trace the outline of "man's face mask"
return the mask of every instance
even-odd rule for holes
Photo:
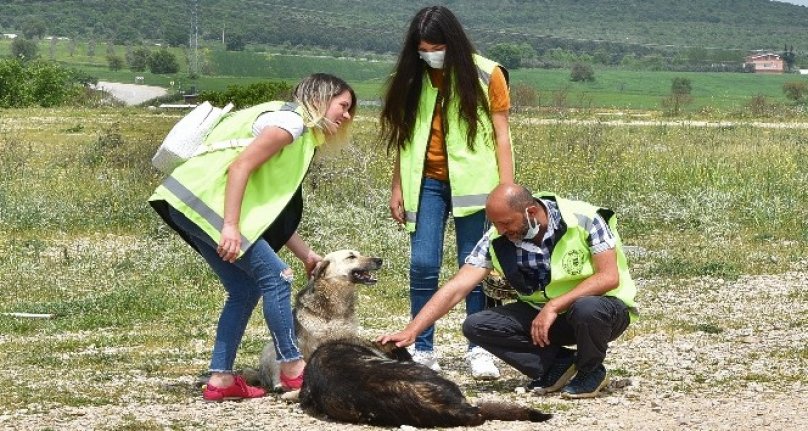
[[[439,51],[433,51],[429,52],[425,51],[418,51],[419,57],[425,61],[431,68],[438,69],[442,69],[444,64],[445,50]]]
[[[528,228],[526,230],[523,237],[526,240],[530,240],[534,239],[539,232],[541,227],[537,220],[533,219],[533,223],[531,225],[531,218],[526,207],[525,211],[526,223]]]

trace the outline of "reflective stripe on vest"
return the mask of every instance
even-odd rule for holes
[[[460,118],[458,101],[454,98],[448,101],[446,125],[444,132],[444,140],[452,198],[452,214],[456,217],[468,216],[483,209],[489,192],[499,183],[499,174],[496,153],[496,142],[491,120],[480,108],[480,121],[475,139],[473,152],[468,149],[466,138],[466,124]],[[415,232],[424,162],[430,137],[432,121],[438,97],[438,90],[432,86],[429,76],[424,74],[416,121],[411,137],[400,151],[398,168],[401,176],[402,192],[404,200],[406,227],[409,232]],[[501,67],[497,63],[475,54],[474,59],[482,87],[487,95],[491,76],[495,67]]]
[[[216,229],[221,231],[223,227],[223,218],[210,207],[174,178],[169,176],[163,184],[168,191],[172,192],[175,196],[198,214]],[[244,235],[241,235],[241,248],[242,252],[246,251],[252,244]]]
[[[301,136],[275,154],[252,172],[246,184],[241,206],[239,224],[242,240],[240,255],[254,244],[281,213],[297,191],[307,172],[316,148],[324,142],[324,135],[317,129],[307,129]],[[224,199],[228,168],[245,148],[239,147],[207,152],[183,163],[156,189],[149,201],[164,201],[200,227],[216,244],[220,242],[224,211]],[[252,137],[252,125],[261,114],[295,106],[278,102],[270,102],[229,114],[211,132],[206,139],[207,145]]]

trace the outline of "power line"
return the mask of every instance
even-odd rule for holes
[[[195,75],[199,73],[198,64],[198,5],[197,0],[192,0],[191,3],[191,18],[192,16],[189,46],[191,53],[191,58],[189,67],[191,74]]]

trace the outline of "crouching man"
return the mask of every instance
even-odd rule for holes
[[[457,274],[444,285],[402,331],[378,337],[380,342],[394,341],[400,347],[411,345],[422,330],[433,324],[459,302],[495,268],[517,293],[517,301],[469,315],[462,329],[466,337],[532,379],[528,388],[544,393],[562,391],[562,396],[569,398],[594,398],[608,382],[604,361],[609,341],[616,339],[637,315],[635,300],[636,288],[629,274],[613,211],[582,202],[566,200],[548,193],[533,195],[524,186],[503,183],[491,192],[486,202],[486,214],[493,226],[478,243]],[[566,348],[575,345],[577,350]]]

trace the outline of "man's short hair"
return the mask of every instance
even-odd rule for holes
[[[520,185],[516,185],[516,188],[512,194],[507,195],[506,200],[508,207],[512,210],[520,212],[529,207],[536,204],[536,202],[531,191],[527,188]]]

